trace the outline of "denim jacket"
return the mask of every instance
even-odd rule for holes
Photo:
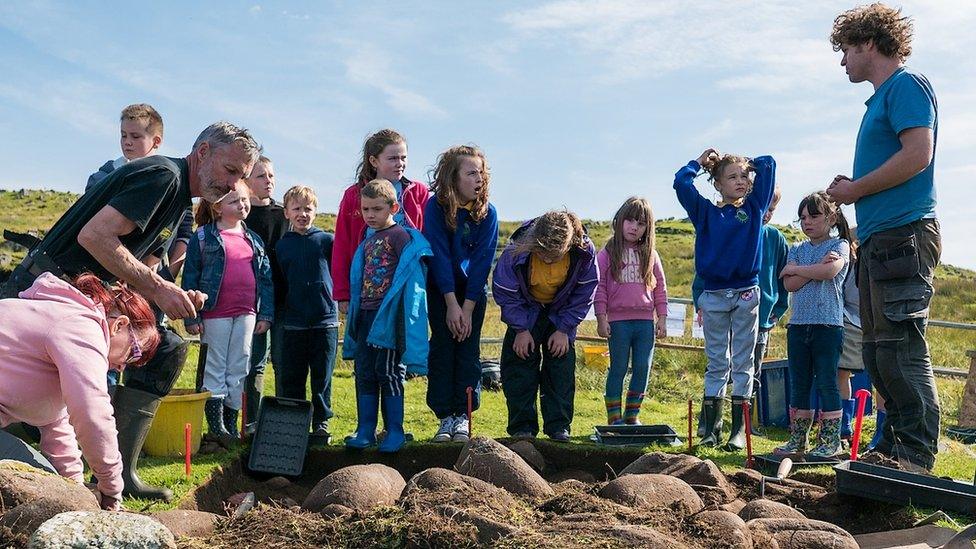
[[[225,254],[222,240],[215,223],[211,223],[199,228],[187,246],[187,255],[183,271],[182,288],[186,290],[198,290],[207,294],[207,300],[200,312],[212,310],[216,305],[224,271]],[[251,245],[253,252],[252,265],[256,281],[256,299],[257,321],[273,321],[274,300],[270,264],[261,238],[244,225],[245,237]],[[185,319],[185,325],[200,324],[203,319],[199,316]]]

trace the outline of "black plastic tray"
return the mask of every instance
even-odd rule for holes
[[[265,396],[261,401],[256,429],[247,466],[251,471],[286,476],[297,476],[301,474],[309,441],[309,430],[312,414],[312,406],[310,401]]]
[[[976,443],[976,428],[968,428],[955,426],[953,427],[949,427],[946,431],[947,436],[964,444],[972,444]]]
[[[834,467],[836,474],[837,492],[885,502],[954,511],[976,516],[976,486],[958,481],[903,471],[861,462],[844,461]]]
[[[676,446],[682,444],[675,430],[670,425],[608,425],[595,427],[595,433],[592,438],[596,443],[615,446],[632,446],[665,445]]]
[[[781,456],[770,454],[765,455],[755,455],[753,468],[768,476],[772,476],[776,474],[778,468],[784,457],[789,457],[793,462],[791,473],[799,469],[818,467],[830,467],[835,466],[839,463],[839,459],[819,460],[807,461],[805,457],[795,456]]]

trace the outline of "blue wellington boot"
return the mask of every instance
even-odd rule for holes
[[[849,441],[852,436],[852,419],[854,415],[856,400],[854,399],[841,399],[842,411],[842,416],[840,426],[840,433],[841,439]]]
[[[357,429],[354,435],[345,438],[345,445],[350,448],[359,449],[364,449],[376,443],[375,432],[378,419],[378,413],[379,397],[375,394],[357,396]]]
[[[380,453],[394,453],[399,451],[404,445],[406,440],[403,426],[404,414],[404,397],[401,393],[400,395],[383,395],[382,399],[382,403],[384,410],[384,421],[387,434],[378,447]]]
[[[868,452],[872,450],[881,442],[882,438],[883,428],[886,417],[886,412],[883,410],[876,410],[876,428],[873,436],[867,447]]]

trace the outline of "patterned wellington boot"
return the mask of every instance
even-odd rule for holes
[[[790,426],[790,437],[787,443],[773,450],[773,455],[784,456],[790,456],[798,454],[803,454],[807,451],[809,433],[811,429],[813,421],[813,410],[809,410],[791,409],[792,418]]]
[[[841,410],[829,412],[824,412],[821,418],[821,426],[818,435],[818,446],[807,455],[811,458],[820,459],[830,459],[835,457],[841,450]]]
[[[613,399],[609,397],[605,396],[605,404],[607,412],[607,425],[617,425],[622,422],[621,407],[621,401],[619,398]]]
[[[641,392],[627,391],[626,396],[626,401],[624,415],[624,423],[630,425],[640,425],[638,418],[642,402],[646,393]]]

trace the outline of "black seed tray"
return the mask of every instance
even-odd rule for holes
[[[309,441],[309,430],[312,414],[312,406],[310,401],[272,397],[263,397],[260,406],[257,425],[250,453],[248,467],[251,471],[286,476],[297,476],[301,474]]]
[[[837,492],[885,502],[961,512],[976,517],[976,487],[971,484],[943,478],[935,477],[859,462],[845,461],[834,467],[836,474]]]
[[[675,430],[670,425],[613,425],[611,426],[596,426],[594,439],[597,443],[615,446],[632,446],[665,445],[676,446],[682,444]]]

